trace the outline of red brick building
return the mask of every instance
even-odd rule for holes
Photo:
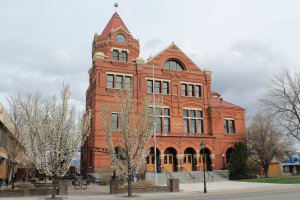
[[[135,39],[116,12],[112,17],[103,31],[100,35],[95,34],[92,46],[93,65],[89,71],[89,86],[86,93],[86,105],[93,110],[92,132],[85,145],[89,147],[107,147],[106,142],[104,138],[100,116],[101,106],[109,106],[113,109],[117,109],[114,100],[114,93],[118,90],[132,88],[134,96],[137,100],[138,108],[146,95],[155,95],[163,99],[162,112],[157,129],[157,151],[158,171],[175,171],[184,169],[191,170],[200,170],[205,162],[207,170],[222,169],[226,166],[235,142],[242,141],[245,137],[245,110],[222,99],[220,94],[211,91],[211,76],[212,72],[208,69],[201,69],[173,43],[156,55],[146,61],[139,57],[140,49],[139,40]],[[95,152],[91,152],[82,154],[82,169],[88,172],[100,172],[110,168],[110,157],[106,154]],[[151,151],[147,161],[147,171],[154,171],[154,141],[152,137],[150,144]],[[117,127],[118,123],[117,113],[112,113],[112,125]],[[203,153],[199,145],[203,139],[207,145]],[[202,153],[207,156],[202,159]],[[153,67],[154,69],[154,81],[153,78]]]

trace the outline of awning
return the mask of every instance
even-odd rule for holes
[[[6,156],[8,155],[2,152],[0,152],[0,157],[3,158],[7,159],[8,157]]]

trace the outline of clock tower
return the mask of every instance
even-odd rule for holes
[[[126,62],[133,62],[139,55],[140,48],[138,40],[133,38],[130,32],[120,17],[117,12],[115,12],[106,26],[102,33],[99,35],[96,34],[94,37],[92,51],[92,56],[99,55],[105,56],[107,60]]]

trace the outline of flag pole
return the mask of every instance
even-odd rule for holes
[[[154,158],[155,163],[154,161],[155,169],[155,184],[157,187],[157,159],[156,152],[157,154],[156,147],[156,120],[158,119],[155,119],[154,130],[153,128],[154,142],[154,156],[155,160]],[[153,112],[154,116],[156,116],[155,113],[155,82],[154,78],[155,80],[154,71],[154,65],[152,65],[153,81],[153,86],[152,84],[153,90]]]

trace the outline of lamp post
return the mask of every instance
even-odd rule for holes
[[[204,193],[207,193],[206,183],[206,179],[205,172],[206,174],[205,170],[206,172],[205,167],[206,162],[205,165],[203,161],[203,165],[204,179]],[[206,145],[204,140],[202,140],[201,144],[200,142],[200,147],[202,151],[202,153],[205,157],[204,150]]]
[[[223,165],[223,170],[225,170],[225,155],[226,154],[222,153]]]

